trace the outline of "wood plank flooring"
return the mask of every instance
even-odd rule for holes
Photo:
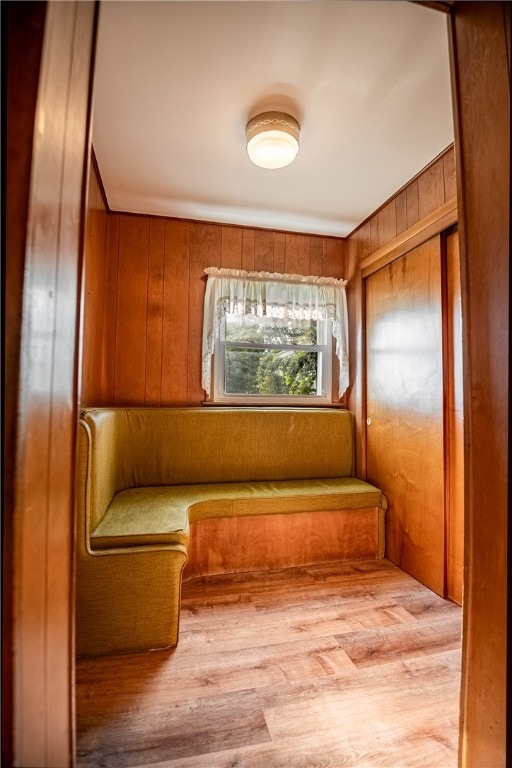
[[[461,642],[461,607],[442,599],[384,559],[251,573],[203,577],[184,583],[179,647],[175,650],[78,660],[76,669],[77,713],[77,767],[82,768],[335,768],[378,766],[393,768],[457,768]]]

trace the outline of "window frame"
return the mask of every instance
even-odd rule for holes
[[[283,405],[291,407],[295,406],[323,406],[332,404],[332,369],[334,355],[332,337],[332,322],[330,318],[316,320],[317,324],[317,344],[313,345],[289,344],[278,344],[258,342],[236,342],[225,338],[227,313],[224,313],[218,326],[215,341],[213,360],[213,396],[211,402],[228,405]],[[317,390],[323,386],[324,394],[310,395],[274,395],[226,393],[224,388],[225,376],[225,351],[227,347],[262,349],[271,349],[316,352],[320,354],[320,364],[317,370],[320,380]]]

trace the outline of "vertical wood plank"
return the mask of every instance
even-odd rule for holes
[[[107,300],[111,301],[113,297],[107,296],[105,275],[106,267],[106,251],[108,216],[98,178],[95,169],[91,163],[91,175],[94,179],[96,192],[96,202],[95,206],[97,226],[95,234],[96,267],[98,296],[96,320],[102,331],[90,331],[99,337],[95,342],[95,352],[94,356],[95,366],[94,382],[89,379],[94,389],[94,402],[102,403],[101,377],[97,377],[97,371],[102,369],[103,347],[106,332],[104,307]],[[89,340],[85,333],[81,339],[82,348]],[[86,252],[83,259],[87,259]],[[85,265],[85,274],[88,269]]]
[[[100,371],[101,380],[100,387],[101,396],[100,405],[114,405],[115,399],[116,341],[117,317],[118,287],[120,224],[120,216],[116,214],[109,214],[107,218],[105,269],[105,281],[103,315],[104,315],[102,346],[102,355]]]
[[[163,298],[163,308],[161,386],[161,405],[186,405],[188,400],[189,319],[188,299],[189,293],[189,261],[190,223],[167,219],[165,223],[165,252]]]
[[[361,261],[371,254],[371,241],[370,222],[366,222],[357,232],[357,236],[359,255],[359,261]]]
[[[146,336],[146,363],[145,404],[159,406],[161,401],[162,357],[163,323],[163,285],[165,246],[165,220],[160,218],[151,218],[149,222],[148,288],[147,295]]]
[[[273,255],[273,233],[267,230],[256,230],[254,238],[254,269],[258,271],[274,272]]]
[[[343,278],[346,270],[345,255],[345,241],[340,239],[330,238],[323,238],[322,276],[328,277]],[[334,340],[333,343],[333,356],[332,385],[332,402],[337,404],[340,403],[339,394],[339,368],[337,359],[335,353]]]
[[[273,272],[284,274],[286,270],[286,235],[281,232],[273,232],[273,251],[274,255],[273,264]]]
[[[373,215],[370,220],[370,236],[371,252],[375,251],[395,237],[397,233],[396,216],[396,206],[395,197]]]
[[[346,290],[349,322],[349,385],[346,397],[347,407],[354,414],[355,426],[355,462],[356,476],[363,479],[366,477],[366,430],[364,426],[366,420],[364,391],[365,381],[365,366],[363,341],[364,325],[364,308],[363,283],[360,267],[360,255],[362,248],[362,242],[356,237],[350,236],[346,247],[347,257],[346,278],[348,282]]]
[[[121,215],[120,220],[117,316],[116,335],[115,382],[114,401],[116,405],[128,405],[144,402],[146,386],[146,342],[147,338],[146,323],[148,280],[149,236],[149,217]]]
[[[346,271],[345,240],[331,239],[324,241],[324,260],[323,264],[324,276],[329,277],[341,278],[345,279]],[[346,392],[342,397],[340,401],[339,393],[339,368],[338,359],[335,353],[335,340],[332,338],[332,358],[333,362],[332,377],[332,402],[346,407]]]
[[[201,385],[202,331],[203,323],[204,296],[206,283],[204,272],[205,267],[209,266],[220,267],[221,255],[221,227],[217,225],[195,223],[191,231],[190,244],[190,277],[188,314],[189,320],[187,401],[188,405],[199,405],[203,402],[205,395]]]
[[[221,229],[222,242],[221,247],[221,264],[222,268],[237,269],[242,269],[242,241],[243,229],[235,227],[230,227],[223,225]]]
[[[322,272],[324,276],[328,277],[343,278],[345,270],[345,241],[333,238],[324,238],[323,245],[323,267]]]
[[[400,234],[407,229],[407,192],[408,191],[404,190],[397,195],[395,200],[396,206],[396,235]]]
[[[415,180],[409,184],[406,189],[407,226],[409,228],[418,222],[420,217],[419,214],[418,181]]]
[[[98,375],[101,365],[104,315],[103,308],[105,299],[104,292],[104,274],[107,216],[94,166],[92,164],[89,179],[86,216],[83,280],[83,322],[81,332],[82,345],[81,366],[81,380],[79,384],[79,395],[81,404],[99,404],[101,400],[101,379]]]
[[[253,271],[255,268],[255,231],[252,229],[244,229],[242,231],[242,269],[248,271]]]
[[[96,226],[95,211],[97,196],[95,186],[95,172],[91,169],[88,186],[85,233],[84,265],[82,283],[84,309],[81,333],[81,338],[90,338],[90,343],[82,353],[86,355],[82,363],[83,370],[79,387],[79,395],[81,400],[85,397],[86,403],[89,396],[94,400],[94,374],[89,380],[90,372],[94,370],[96,341],[94,334],[95,319],[98,318],[98,304],[101,300],[98,296],[97,286],[93,276],[98,275],[97,253],[95,247],[96,240],[95,236]]]
[[[442,205],[445,199],[444,186],[444,178],[443,157],[441,157],[424,172],[418,178],[418,206],[419,218],[422,219]]]
[[[396,237],[397,231],[396,201],[394,197],[377,213],[378,227],[378,248],[379,248]]]
[[[285,259],[286,257],[286,274],[310,275],[310,264],[309,237],[302,235],[290,234],[286,234],[285,238],[286,250]]]
[[[316,276],[322,276],[323,270],[323,238],[319,237],[310,237],[310,274]]]
[[[456,187],[455,152],[453,146],[443,157],[444,196],[445,202],[454,198],[457,192]]]
[[[381,239],[379,232],[379,221],[378,214],[373,215],[369,221],[370,235],[370,249],[372,253],[377,250],[380,246]]]

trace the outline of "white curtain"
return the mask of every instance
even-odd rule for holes
[[[262,317],[269,316],[293,319],[332,319],[332,335],[336,340],[336,355],[339,361],[339,398],[343,395],[349,383],[348,364],[348,324],[345,286],[348,281],[334,278],[236,270],[209,267],[204,270],[208,277],[204,305],[202,361],[202,386],[209,396],[211,385],[211,358],[214,352],[215,339],[221,320],[225,313],[250,314]]]

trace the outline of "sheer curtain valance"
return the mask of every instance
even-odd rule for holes
[[[345,286],[347,281],[333,278],[235,270],[210,267],[204,270],[208,277],[204,305],[202,365],[202,385],[209,396],[211,385],[211,358],[214,352],[215,338],[224,313],[248,314],[264,317],[272,316],[294,320],[307,319],[332,319],[332,336],[336,339],[336,355],[339,361],[339,397],[343,395],[349,383],[348,368],[348,324]]]

